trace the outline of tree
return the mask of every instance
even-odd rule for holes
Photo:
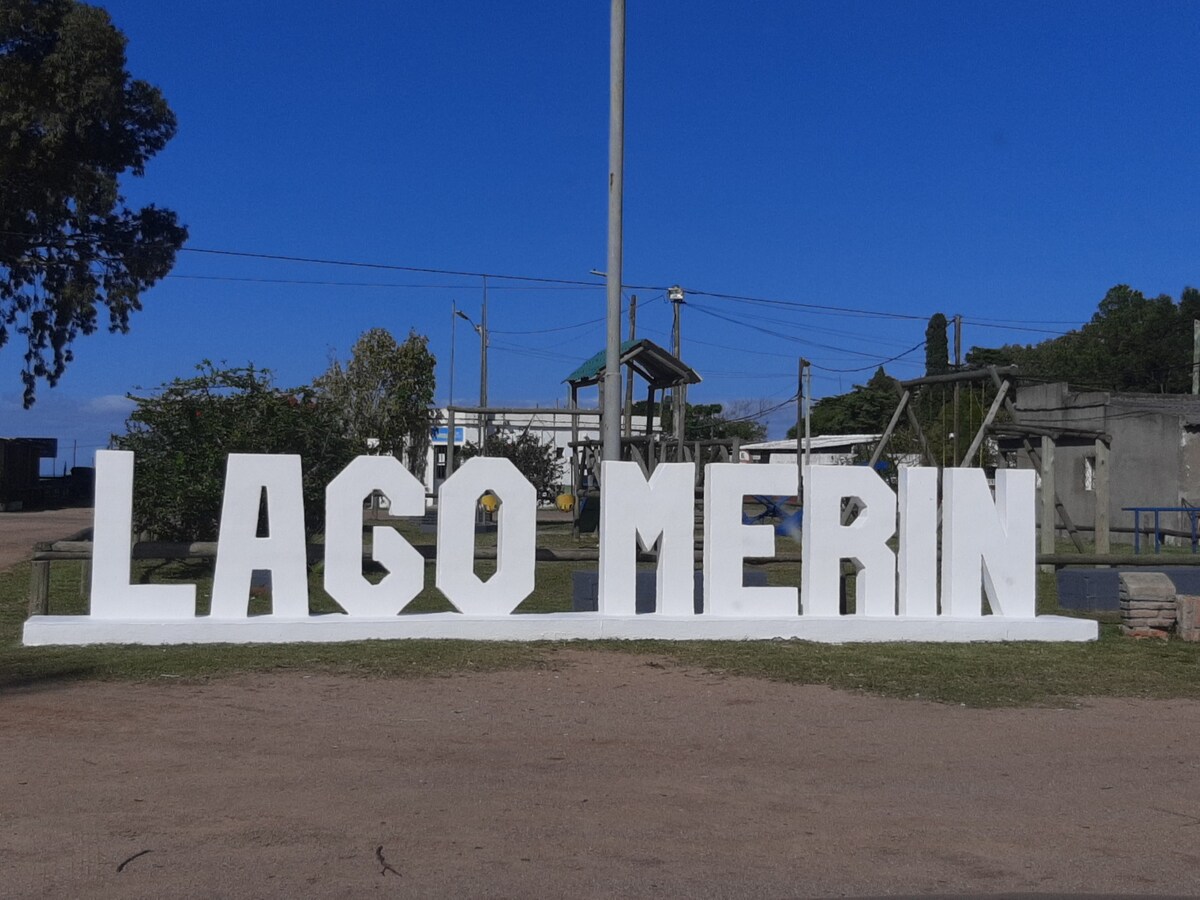
[[[896,389],[897,382],[880,367],[866,384],[854,386],[850,392],[823,398],[815,402],[811,411],[812,430],[814,434],[876,434],[884,431],[897,404],[899,395]],[[796,427],[792,426],[786,435],[793,440],[796,436]]]
[[[948,321],[945,315],[939,312],[930,317],[925,334],[925,349],[926,359],[925,372],[926,376],[944,374],[950,372],[948,334],[947,336]]]
[[[117,179],[125,172],[141,177],[146,164],[174,135],[177,121],[157,87],[131,77],[126,69],[125,40],[104,11],[73,0],[5,0],[0,6],[0,349],[15,332],[26,344],[22,374],[25,408],[32,406],[39,378],[54,387],[72,359],[75,337],[96,331],[100,307],[107,307],[109,330],[127,332],[131,313],[141,309],[141,294],[168,273],[188,233],[173,212],[151,205],[135,211],[125,207]]]
[[[212,540],[217,536],[227,458],[229,453],[288,453],[302,456],[306,526],[311,533],[322,530],[325,485],[355,456],[355,448],[341,426],[336,407],[307,388],[280,390],[273,386],[270,372],[252,367],[219,369],[206,360],[193,378],[175,379],[147,397],[132,397],[137,405],[126,424],[127,433],[113,438],[115,448],[135,451],[134,529],[149,532],[159,539],[187,541]]]
[[[404,344],[398,344],[388,330],[377,328],[365,332],[353,346],[349,363],[344,367],[335,359],[326,373],[315,381],[314,386],[320,395],[341,411],[342,425],[362,453],[370,451],[401,457],[407,468],[421,478],[424,472],[432,428],[437,417],[433,407],[436,358],[429,352],[427,338],[411,331]]]
[[[685,409],[685,441],[740,439],[742,441],[757,441],[765,438],[766,429],[759,419],[766,414],[766,402],[744,401],[733,401],[727,410],[723,404],[697,404],[687,403]],[[660,414],[662,431],[668,435],[674,435],[673,397],[667,397],[662,404],[655,404],[654,414]],[[634,402],[633,413],[635,420],[646,415],[647,400]]]
[[[1065,381],[1079,387],[1133,392],[1184,393],[1191,389],[1192,321],[1200,316],[1200,290],[1185,288],[1178,303],[1165,294],[1151,299],[1126,285],[1116,285],[1107,292],[1090,321],[1079,329],[1034,345],[1007,345],[997,348],[974,347],[966,357],[969,365],[1017,365],[1023,376],[1044,380]]]
[[[539,440],[537,436],[525,431],[518,434],[511,434],[504,431],[494,431],[486,437],[486,456],[509,459],[534,487],[540,502],[552,502],[561,486],[562,463],[555,445]],[[479,445],[469,442],[457,452],[458,459],[462,461],[481,455]]]

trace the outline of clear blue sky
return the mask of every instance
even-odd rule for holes
[[[677,282],[688,289],[683,355],[704,377],[692,401],[784,400],[795,392],[797,355],[813,359],[818,397],[869,378],[871,366],[918,344],[930,313],[963,314],[966,346],[1040,340],[1043,332],[994,327],[997,322],[1054,332],[1082,324],[1114,283],[1174,296],[1200,279],[1199,4],[1189,2],[733,3],[660,1],[629,3],[626,108],[625,282],[639,287],[639,334],[667,345],[671,313],[661,288]],[[491,401],[506,404],[551,404],[566,397],[562,377],[602,346],[604,290],[588,271],[605,267],[608,100],[608,3],[603,0],[508,3],[262,2],[115,0],[103,4],[129,39],[129,69],[161,87],[179,118],[179,135],[126,190],[133,203],[154,202],[176,209],[192,234],[172,276],[148,293],[128,335],[85,337],[59,388],[41,389],[33,412],[19,409],[19,347],[0,350],[0,435],[54,435],[83,462],[125,419],[125,394],[189,374],[202,358],[271,368],[282,386],[309,382],[371,326],[427,334],[439,362],[439,400],[449,395],[452,301],[477,319],[482,292],[479,278],[250,259],[194,252],[209,249],[597,282],[593,289],[489,280]],[[478,399],[478,337],[459,322],[454,396],[461,404]],[[701,296],[701,291],[914,316],[883,318]],[[920,350],[886,368],[900,378],[920,374]],[[795,411],[781,410],[771,421],[778,436]]]

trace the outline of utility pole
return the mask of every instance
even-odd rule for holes
[[[621,455],[620,392],[621,383],[620,362],[621,289],[622,283],[624,98],[625,38],[625,0],[611,0],[610,61],[610,102],[607,259],[606,278],[607,297],[606,310],[606,361],[603,389],[602,432],[603,436],[602,455],[603,460],[619,460]]]
[[[675,438],[677,442],[677,461],[683,462],[683,447],[686,431],[686,386],[681,384],[673,388],[672,393]],[[684,291],[678,284],[668,289],[668,297],[673,307],[673,352],[677,359],[681,359],[681,308],[684,302]]]
[[[634,370],[632,366],[626,366],[626,386],[624,406],[624,437],[632,437],[633,395]],[[637,295],[631,295],[629,313],[629,341],[633,342],[636,338],[636,323]]]
[[[796,449],[798,477],[797,503],[803,505],[803,482],[805,469],[811,464],[811,362],[801,356],[798,365],[798,381],[796,423]],[[803,455],[801,451],[801,425],[803,421]]]
[[[795,432],[796,436],[797,488],[797,497],[798,505],[803,505],[803,461],[801,451],[801,431],[804,403],[804,375],[806,360],[801,356],[798,361],[798,372],[796,418]]]
[[[481,410],[486,409],[488,404],[487,387],[487,363],[488,333],[486,323],[486,279],[485,277],[484,296],[481,318],[481,322],[477,324],[462,310],[455,309],[454,313],[456,317],[461,318],[470,324],[480,337],[480,395],[479,406]],[[488,417],[483,411],[478,414],[481,455],[486,456],[486,441],[488,426]]]
[[[805,432],[804,463],[806,467],[811,465],[811,407],[812,381],[811,362],[804,359],[805,391]]]
[[[960,428],[959,417],[960,384],[956,379],[953,386],[953,447],[952,464],[956,465],[959,458],[959,432]],[[959,313],[954,318],[954,367],[956,373],[961,370],[961,345],[962,317]]]
[[[454,406],[454,387],[455,365],[456,323],[458,317],[457,314],[456,302],[452,299],[452,327],[450,357],[449,388],[448,406]]]
[[[487,319],[487,277],[483,275],[482,280],[483,287],[482,298],[481,322],[478,328],[481,340],[481,361],[480,406],[485,409],[488,405],[488,376],[487,357],[489,341]]]

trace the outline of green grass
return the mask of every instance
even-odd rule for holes
[[[1006,643],[1000,644],[866,644],[826,645],[794,641],[744,642],[581,642],[571,646],[625,652],[718,672],[885,695],[983,707],[1069,704],[1089,697],[1200,698],[1200,645],[1181,642],[1135,641],[1118,636],[1114,616],[1102,617],[1101,640],[1085,644]],[[333,644],[257,645],[201,645],[170,647],[107,646],[68,648],[27,648],[20,646],[20,629],[25,616],[30,566],[24,563],[0,574],[0,690],[80,679],[205,679],[233,674],[296,671],[375,677],[433,676],[554,665],[556,644],[449,641],[373,641]],[[587,567],[586,563],[540,563],[535,593],[519,608],[526,613],[569,609],[571,571]],[[205,563],[139,564],[134,577],[153,582],[197,583],[200,612],[206,612],[211,592],[211,566]],[[87,605],[80,588],[80,564],[68,562],[51,566],[51,611],[56,614],[83,614]],[[595,537],[586,536],[576,545],[566,525],[539,526],[539,546],[595,546]],[[427,566],[426,587],[406,612],[449,610],[446,600],[433,586],[433,565]],[[1059,614],[1053,574],[1038,574],[1038,612]],[[778,564],[766,566],[770,584],[798,584],[798,566]],[[317,613],[338,609],[323,591],[319,571],[310,578],[312,606]],[[407,525],[402,529],[415,544],[433,542]],[[262,597],[251,602],[252,612],[267,612],[268,602]],[[495,535],[481,535],[480,545],[494,545]],[[780,550],[795,550],[791,541],[781,541]],[[494,564],[480,562],[481,575]]]

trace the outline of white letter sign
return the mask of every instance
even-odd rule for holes
[[[98,453],[90,615],[32,615],[24,625],[24,644],[275,642],[381,639],[556,640],[581,639],[887,641],[1094,641],[1099,631],[1095,620],[1036,614],[1035,491],[1033,470],[998,470],[994,495],[981,469],[942,469],[936,469],[900,468],[896,493],[873,469],[862,466],[814,466],[804,470],[801,546],[777,537],[774,523],[748,524],[747,510],[763,508],[778,516],[778,497],[795,497],[798,471],[791,464],[709,463],[704,470],[702,560],[695,559],[695,464],[660,462],[647,477],[641,464],[606,460],[581,503],[600,503],[598,548],[576,528],[583,520],[576,511],[569,533],[559,512],[545,518],[549,560],[538,564],[538,493],[510,460],[472,457],[439,486],[436,545],[415,547],[400,533],[415,534],[402,520],[426,515],[425,487],[393,457],[359,457],[326,485],[324,587],[345,613],[311,613],[301,460],[298,456],[233,454],[228,457],[210,615],[196,616],[195,585],[133,584],[130,556],[147,557],[163,545],[132,545],[133,453],[105,451]],[[476,575],[477,520],[483,495],[495,496],[496,570],[489,578]],[[377,584],[364,577],[364,504],[374,491],[387,495],[392,522],[371,524],[371,558],[387,571]],[[403,612],[424,587],[425,559],[436,558],[436,586],[454,608],[452,612]],[[656,605],[650,614],[636,613],[638,547],[657,560]],[[537,606],[563,611],[516,613],[542,574],[579,590],[573,599],[543,587]],[[264,570],[271,574],[271,613],[249,616],[251,576]],[[850,560],[856,569],[854,614],[841,613],[842,560]],[[746,562],[768,564],[771,586],[744,586]],[[697,565],[702,573],[703,605],[694,602]]]

